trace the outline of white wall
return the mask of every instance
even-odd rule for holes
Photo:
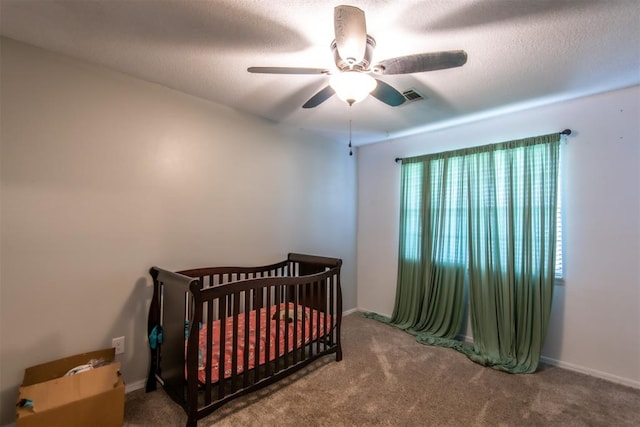
[[[290,130],[151,84],[3,38],[1,48],[1,245],[0,340],[1,425],[12,421],[17,390],[25,367],[72,354],[110,346],[112,337],[126,335],[126,353],[121,357],[125,382],[135,385],[146,378],[148,362],[146,319],[151,294],[149,266],[156,265],[171,269],[231,264],[254,265],[279,261],[291,251],[343,257],[344,310],[356,307],[355,262],[356,178],[355,157],[348,156],[344,146],[294,130]]]
[[[549,332],[543,353],[547,361],[640,388],[640,86],[558,104],[358,148],[358,258],[357,262],[358,304],[359,308],[388,315],[392,314],[396,285],[400,187],[400,166],[393,159],[545,134],[570,128],[574,131],[563,146],[565,284],[556,286]]]

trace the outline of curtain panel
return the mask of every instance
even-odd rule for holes
[[[534,372],[537,368],[550,314],[555,272],[555,239],[560,133],[403,159],[402,176],[398,277],[394,309],[391,319],[371,313],[367,315],[407,331],[423,343],[455,348],[479,363],[512,373]],[[467,303],[466,291],[474,341],[472,345],[454,340],[461,328]]]

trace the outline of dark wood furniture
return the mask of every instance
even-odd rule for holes
[[[277,381],[302,368],[320,357],[334,353],[337,361],[342,359],[340,335],[342,312],[342,300],[340,282],[341,259],[291,253],[285,261],[263,267],[222,267],[202,268],[173,272],[156,267],[150,269],[154,287],[148,320],[148,333],[154,337],[151,352],[151,364],[146,388],[147,392],[156,389],[156,381],[160,382],[170,397],[184,408],[188,416],[187,426],[197,426],[197,420],[211,413],[230,400]],[[260,343],[250,350],[238,353],[238,341],[248,350],[252,332],[257,339],[261,329],[268,336],[270,327],[278,331],[282,328],[296,328],[292,336],[304,336],[301,344],[292,339],[274,353],[278,357],[252,369],[239,369],[238,365],[250,367],[248,357],[259,361]],[[249,315],[239,315],[254,310],[272,310],[271,306],[290,302],[296,307],[308,307],[313,314],[310,323],[313,334],[294,322],[287,326],[287,321],[273,318],[273,322],[257,320],[256,331],[250,332]],[[211,369],[206,369],[206,381],[198,380],[198,366],[212,367],[213,351],[207,351],[203,361],[200,347],[213,350],[214,321],[221,330],[220,336],[225,337],[225,324],[234,325],[231,343],[218,343],[219,376],[222,380],[212,381]],[[232,367],[225,366],[225,346],[231,352]],[[321,329],[321,318],[329,323]],[[205,335],[206,342],[202,343],[200,335]],[[206,333],[198,333],[206,325]],[[242,354],[238,364],[236,354]],[[239,318],[246,324],[238,325]],[[160,332],[161,339],[155,339]]]

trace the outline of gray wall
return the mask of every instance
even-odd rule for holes
[[[128,387],[140,386],[146,376],[148,363],[146,318],[151,292],[148,270],[153,264],[172,269],[217,265],[256,265],[280,261],[290,250],[343,258],[344,310],[356,307],[355,252],[356,190],[355,157],[348,157],[344,145],[321,139],[297,130],[288,130],[225,108],[85,63],[2,38],[1,53],[1,211],[0,340],[1,425],[12,421],[17,390],[25,367],[81,352],[111,346],[112,337],[126,336],[126,353],[120,357]]]
[[[400,187],[400,165],[393,162],[395,158],[438,152],[469,146],[493,143],[555,132],[570,127],[574,132],[562,147],[564,250],[565,283],[556,287],[548,336],[543,351],[546,361],[636,387],[640,385],[640,86],[533,109],[359,148],[358,153],[358,304],[360,308],[388,315],[392,314],[396,285]]]

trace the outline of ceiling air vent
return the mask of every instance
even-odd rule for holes
[[[408,102],[413,102],[425,99],[425,97],[414,89],[410,89],[408,90],[403,92],[403,95]]]

